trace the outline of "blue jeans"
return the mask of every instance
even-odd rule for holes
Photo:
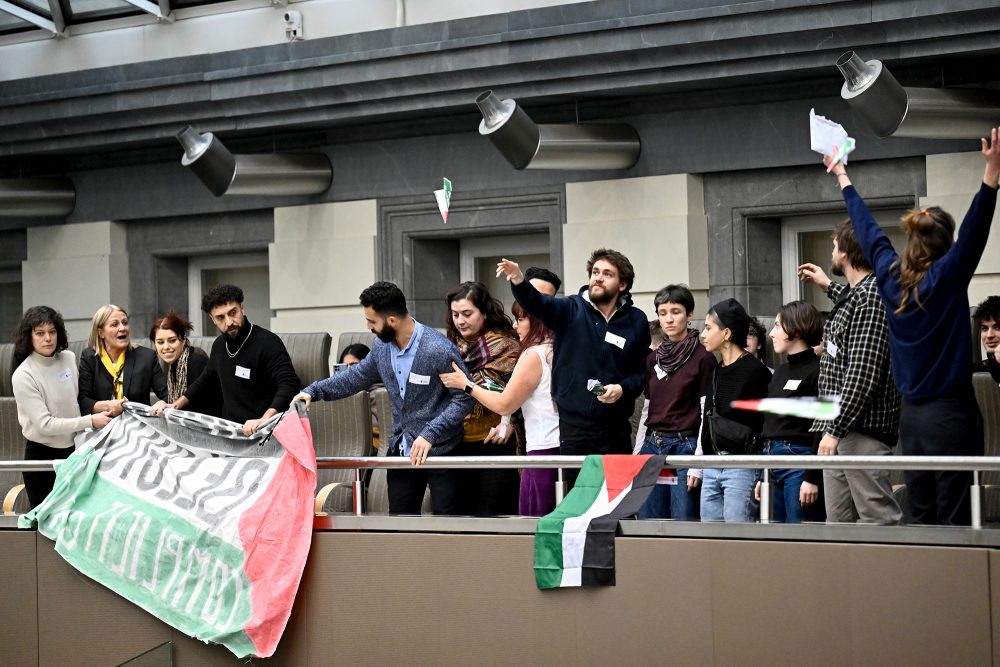
[[[687,468],[675,469],[677,485],[656,484],[638,514],[639,519],[660,518],[670,518],[678,520],[697,520],[697,507],[698,489],[689,492],[687,488]],[[639,453],[658,455],[694,455],[697,445],[697,436],[682,437],[657,435],[653,432],[649,432]]]
[[[804,510],[799,501],[800,488],[805,478],[805,469],[776,469],[770,471],[770,479],[773,486],[772,500],[773,522],[796,523],[801,523],[803,518],[812,518],[808,507]],[[765,454],[778,456],[801,455],[809,455],[813,453],[810,446],[795,444],[781,439],[770,439],[765,447]]]
[[[720,469],[704,468],[701,495],[701,521],[752,522],[756,519],[757,505],[753,497],[754,489],[758,476],[757,471],[748,469]]]

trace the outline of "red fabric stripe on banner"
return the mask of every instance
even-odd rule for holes
[[[288,620],[310,547],[313,525],[316,464],[308,418],[290,411],[271,435],[287,450],[267,490],[239,519],[239,535],[246,555],[244,568],[251,587],[252,617],[243,628],[254,645],[257,657],[269,657],[274,653]]]
[[[614,499],[626,488],[630,485],[635,477],[652,455],[604,455],[602,460],[609,501]]]

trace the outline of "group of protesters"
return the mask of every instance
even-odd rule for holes
[[[109,304],[95,313],[89,344],[77,365],[68,345],[60,314],[44,306],[28,309],[14,338],[21,361],[13,378],[28,459],[64,459],[72,450],[74,432],[104,426],[122,411],[125,402],[160,397],[150,413],[186,408],[241,422],[247,435],[293,401],[336,400],[380,384],[386,388],[394,417],[387,455],[408,457],[412,467],[388,469],[389,512],[419,514],[428,486],[435,514],[544,515],[555,507],[555,471],[547,469],[442,469],[423,466],[429,456],[633,454],[702,455],[704,466],[665,471],[639,513],[640,518],[741,522],[757,519],[761,492],[760,470],[712,467],[711,456],[734,454],[807,455],[889,455],[899,442],[904,455],[982,455],[983,423],[972,388],[972,351],[967,290],[988,238],[1000,172],[1000,143],[995,129],[981,144],[985,167],[982,184],[955,240],[955,220],[938,207],[910,211],[901,219],[907,241],[901,255],[895,251],[851,183],[844,164],[829,155],[823,161],[841,187],[850,217],[833,229],[831,270],[839,283],[811,262],[799,267],[799,278],[824,290],[831,303],[828,315],[803,300],[782,305],[769,332],[734,298],[723,299],[707,310],[702,332],[690,326],[697,310],[691,290],[677,283],[656,293],[654,323],[632,303],[635,269],[623,253],[602,247],[587,259],[588,283],[568,297],[556,296],[562,281],[550,271],[501,260],[495,274],[508,280],[515,300],[512,320],[482,282],[464,282],[447,294],[443,333],[414,319],[399,287],[380,281],[361,292],[360,304],[375,341],[372,348],[344,350],[342,371],[302,389],[280,338],[245,318],[242,290],[229,284],[209,291],[201,304],[221,332],[208,355],[187,343],[191,324],[171,310],[149,332],[156,351],[131,345],[126,311]],[[899,523],[904,519],[885,470],[774,469],[774,520]],[[908,522],[926,524],[969,524],[971,473],[942,471],[906,472]],[[734,409],[733,400],[767,398],[839,397],[839,414],[828,421]],[[1000,382],[1000,297],[989,297],[974,313],[988,357],[975,370],[991,371]],[[53,473],[24,474],[32,507],[52,488]],[[640,396],[645,396],[641,437],[633,446],[631,420]],[[785,361],[771,370],[764,362],[765,338]]]

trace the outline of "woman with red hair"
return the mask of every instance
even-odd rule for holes
[[[199,378],[208,364],[209,358],[204,351],[189,344],[188,335],[194,328],[191,323],[170,308],[164,316],[155,320],[150,330],[149,337],[164,368],[167,379],[167,403],[172,403],[185,394],[189,386]],[[185,410],[216,416],[220,416],[222,403],[221,390],[216,383],[213,391],[200,391],[196,400],[190,402],[185,406]],[[162,401],[154,407],[163,405]]]
[[[996,127],[989,141],[981,138],[981,152],[985,161],[983,179],[956,238],[954,218],[937,206],[910,211],[901,219],[907,242],[899,256],[851,183],[844,165],[828,154],[823,163],[835,175],[846,202],[858,241],[877,278],[878,288],[888,312],[889,347],[893,377],[903,397],[900,420],[900,438],[904,455],[983,455],[983,421],[972,389],[972,356],[968,288],[985,248],[996,204],[1000,163],[1000,143]],[[952,525],[970,524],[970,472],[929,471],[907,471],[908,510],[913,523]]]

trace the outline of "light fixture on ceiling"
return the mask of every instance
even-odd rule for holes
[[[0,217],[66,217],[74,210],[76,201],[76,191],[71,181],[67,177],[51,178],[0,179]]]
[[[332,166],[327,155],[319,153],[253,154],[233,155],[212,132],[201,134],[189,126],[176,135],[185,152],[181,162],[183,166],[189,167],[215,196],[230,195],[284,196],[320,194],[328,190],[332,182]]]
[[[490,90],[481,94],[475,101],[483,115],[478,133],[489,138],[511,165],[519,169],[599,170],[626,169],[632,167],[638,159],[641,147],[639,135],[633,127],[625,124],[536,124],[513,99],[500,99]]]
[[[993,91],[951,88],[925,88],[903,87],[879,60],[863,61],[853,50],[841,55],[836,64],[845,80],[840,95],[868,124],[877,135],[883,138],[891,136],[925,138],[975,138],[988,135],[1000,115],[1000,94]]]

